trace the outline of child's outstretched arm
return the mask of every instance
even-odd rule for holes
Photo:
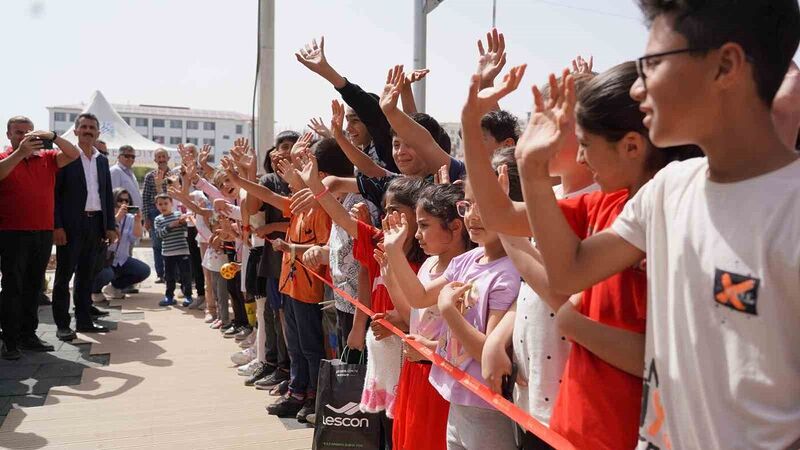
[[[330,194],[329,189],[325,187],[319,177],[319,172],[316,157],[307,151],[300,154],[302,166],[302,170],[298,171],[299,176],[314,195],[314,199],[318,202],[330,217],[332,221],[338,225],[354,238],[358,237],[358,228],[357,221],[350,217],[350,214],[334,196]]]
[[[350,161],[355,165],[355,167],[365,175],[372,178],[379,178],[387,175],[386,170],[381,167],[366,154],[355,146],[345,135],[343,131],[343,124],[345,112],[343,105],[334,99],[331,104],[332,114],[331,126],[332,136]]]
[[[535,102],[528,126],[518,141],[516,152],[528,218],[546,269],[551,289],[562,294],[575,294],[612,275],[632,266],[643,259],[646,254],[609,229],[605,230],[582,241],[573,232],[557,203],[550,181],[548,161],[560,148],[574,118],[575,94],[573,77],[566,70],[559,86],[554,74],[550,75],[551,94],[549,99],[544,99],[536,86],[532,88]]]
[[[236,173],[231,164],[223,160],[222,163],[231,182],[248,193],[252,194],[261,200],[283,211],[287,210],[290,204],[290,199],[277,194],[268,188],[252,181],[242,178]]]

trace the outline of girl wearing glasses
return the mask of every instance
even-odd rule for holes
[[[484,227],[478,206],[474,202],[472,187],[468,179],[465,183],[465,199],[456,203],[458,213],[462,216],[471,241],[480,246],[453,258],[442,275],[426,282],[419,280],[402,253],[402,245],[409,233],[409,218],[394,212],[383,235],[386,254],[396,284],[402,287],[405,297],[417,308],[437,306],[444,322],[437,344],[437,353],[478,380],[482,380],[480,363],[483,346],[487,336],[500,321],[517,297],[520,285],[520,274],[506,254],[498,234]],[[444,399],[450,402],[446,433],[447,449],[485,448],[509,449],[516,448],[513,422],[493,407],[469,391],[442,369],[433,367],[428,380]]]

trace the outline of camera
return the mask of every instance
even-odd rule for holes
[[[40,140],[42,143],[42,148],[45,149],[53,149],[53,140],[51,139],[40,139]]]
[[[132,205],[127,207],[127,212],[134,215],[139,212],[140,208],[138,206],[134,206]]]

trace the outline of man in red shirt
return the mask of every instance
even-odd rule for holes
[[[35,335],[38,324],[38,301],[51,251],[54,222],[54,189],[57,170],[80,156],[74,145],[50,131],[33,131],[33,122],[25,116],[15,116],[7,121],[7,136],[12,146],[0,154],[0,270],[2,274],[2,291],[0,295],[0,325],[3,331],[2,358],[12,360],[21,358],[20,349],[36,351],[53,351],[53,346],[42,341]],[[60,150],[47,150],[43,147],[48,140],[54,142]]]

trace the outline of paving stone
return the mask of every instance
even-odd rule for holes
[[[46,364],[41,365],[33,377],[33,378],[37,379],[61,377],[74,376],[80,376],[86,367],[86,366],[78,362],[60,362],[56,363]]]
[[[36,372],[40,365],[36,364],[20,364],[14,365],[0,369],[0,379],[19,379],[17,380],[26,379],[32,377]],[[1,391],[0,395],[4,395]]]
[[[24,380],[0,380],[0,393],[5,396],[24,395],[28,393],[30,386],[24,383]]]

